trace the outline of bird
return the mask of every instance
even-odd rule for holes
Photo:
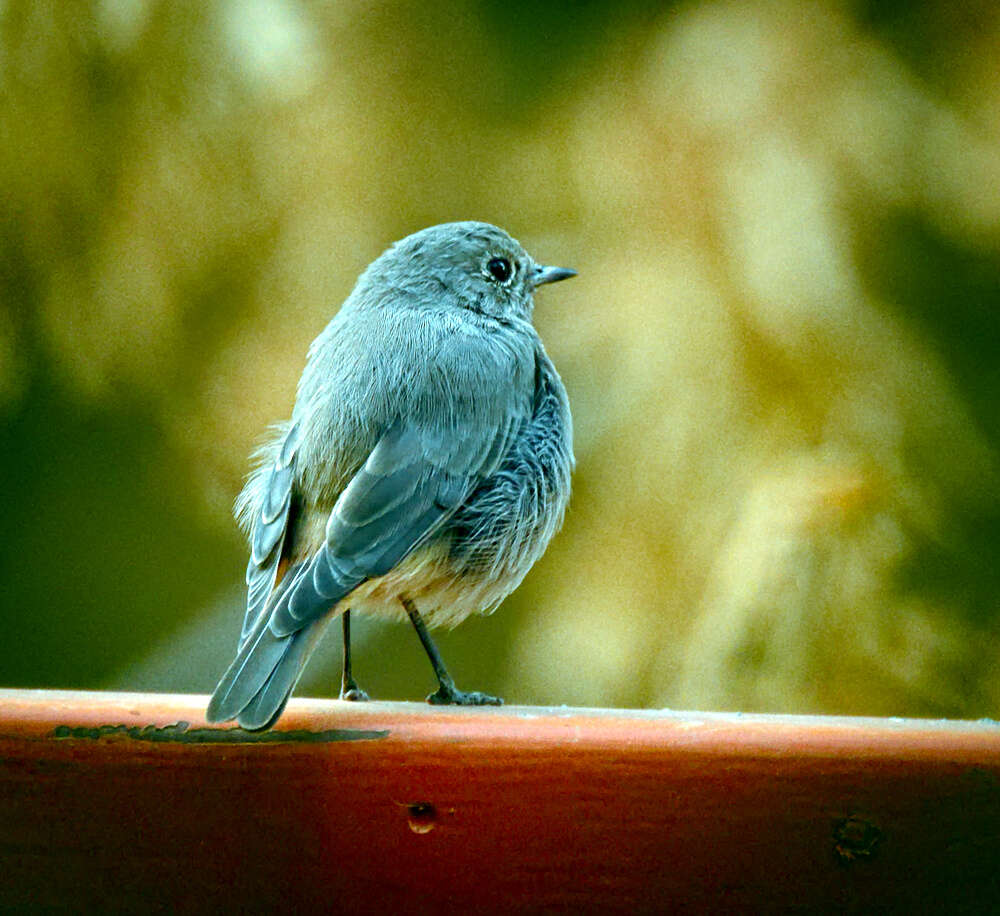
[[[344,640],[340,699],[368,700],[353,676],[350,640],[351,612],[411,622],[437,677],[438,689],[426,698],[433,705],[500,705],[500,697],[456,688],[428,628],[456,625],[473,613],[490,613],[518,586],[563,523],[574,465],[572,420],[567,392],[532,322],[535,289],[577,275],[573,269],[538,264],[510,234],[489,223],[466,221],[430,226],[394,243],[365,269],[344,304],[310,346],[290,419],[273,427],[236,502],[235,515],[248,537],[247,604],[236,655],[210,698],[205,718],[212,723],[234,720],[248,732],[271,728],[281,715],[310,654],[331,621],[340,616]]]

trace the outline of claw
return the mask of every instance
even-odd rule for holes
[[[493,705],[498,706],[503,704],[503,700],[499,697],[476,691],[461,691],[456,688],[442,684],[437,691],[426,698],[428,703],[432,705],[453,705],[470,706]]]
[[[371,699],[369,695],[352,680],[352,681],[343,684],[340,692],[339,699],[352,702],[365,702]]]

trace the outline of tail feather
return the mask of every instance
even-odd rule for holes
[[[266,681],[283,655],[285,646],[291,637],[280,639],[269,633],[265,620],[261,620],[245,641],[236,657],[221,679],[210,700],[206,714],[207,719],[212,722],[226,721],[234,718],[250,701]]]
[[[266,618],[262,618],[244,643],[237,656],[218,684],[209,702],[205,717],[209,722],[216,723],[238,718],[240,725],[249,730],[257,730],[269,727],[281,713],[308,657],[324,627],[324,621],[318,621],[293,634],[278,637],[268,628]]]
[[[311,647],[307,632],[302,630],[289,637],[282,656],[261,688],[246,706],[238,713],[238,721],[241,727],[249,731],[262,730],[268,728],[278,719],[285,707],[303,668]]]

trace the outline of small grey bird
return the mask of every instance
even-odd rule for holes
[[[277,426],[238,500],[235,512],[250,541],[247,608],[237,655],[212,695],[206,714],[210,723],[236,719],[246,730],[268,729],[281,714],[312,649],[333,617],[342,616],[344,644],[341,698],[368,699],[351,676],[350,610],[412,621],[437,677],[440,688],[426,699],[433,704],[500,704],[496,696],[457,690],[426,627],[457,624],[474,612],[489,613],[520,584],[562,523],[573,466],[571,414],[565,389],[531,322],[535,288],[576,275],[574,270],[538,265],[511,236],[493,225],[460,221],[427,228],[394,244],[365,270],[344,305],[311,346],[290,421]]]

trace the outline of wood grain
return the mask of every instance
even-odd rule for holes
[[[204,697],[0,690],[0,906],[110,912],[581,913],[737,912],[1000,912],[1000,725],[979,723],[546,708],[442,709],[410,704],[293,700],[276,730],[258,735],[204,724]]]

